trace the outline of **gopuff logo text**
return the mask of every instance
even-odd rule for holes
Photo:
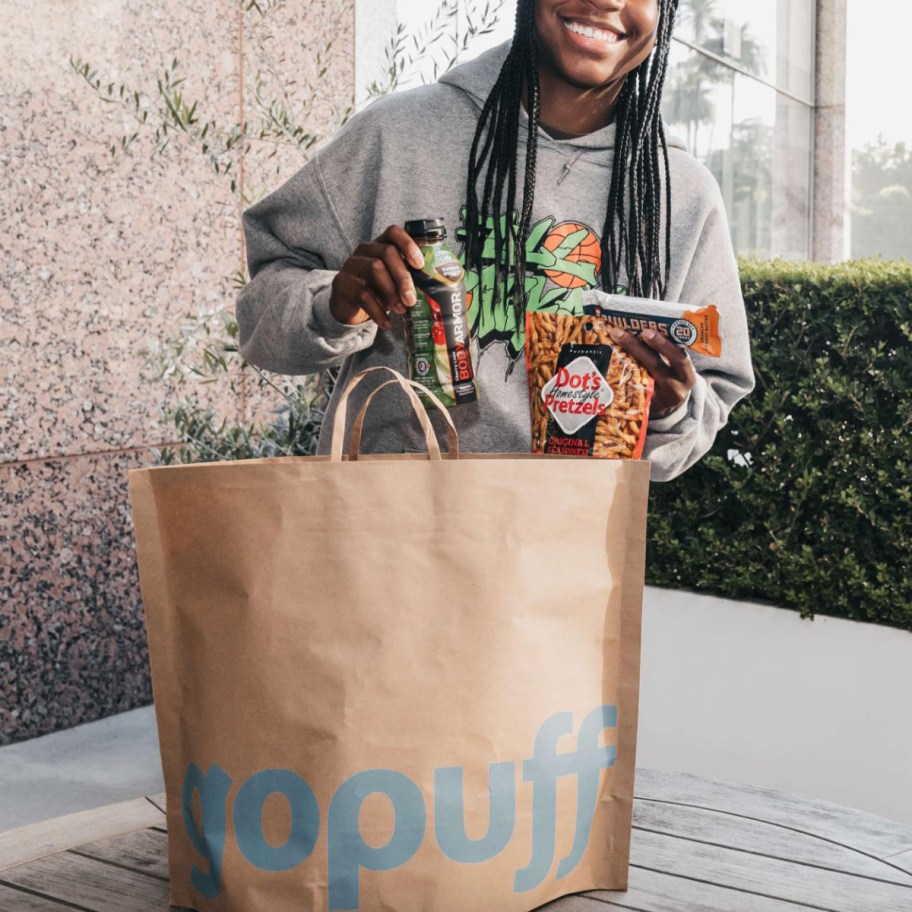
[[[576,869],[587,850],[598,798],[602,770],[616,765],[616,745],[602,744],[604,730],[617,728],[617,707],[610,705],[594,709],[581,722],[574,751],[558,753],[558,741],[574,732],[573,713],[557,713],[546,720],[535,736],[531,758],[520,763],[504,762],[489,764],[490,821],[484,837],[471,839],[466,833],[463,767],[442,767],[434,770],[433,833],[437,848],[447,858],[466,865],[482,864],[499,856],[514,839],[517,813],[517,766],[521,767],[522,781],[531,785],[531,832],[515,835],[531,842],[529,864],[513,873],[513,891],[522,893],[535,889],[553,872],[556,849],[558,779],[576,777],[575,833],[570,851],[557,865],[556,879],[565,878]],[[183,784],[182,809],[186,833],[194,849],[205,859],[207,871],[194,864],[191,871],[192,886],[207,900],[220,895],[229,813],[238,850],[250,865],[264,871],[283,872],[303,864],[315,850],[322,822],[321,808],[310,785],[293,770],[265,769],[247,778],[228,801],[235,781],[217,764],[205,773],[195,764],[188,767]],[[358,910],[361,870],[388,872],[406,865],[426,840],[428,803],[416,784],[403,773],[387,769],[372,769],[354,774],[338,785],[326,812],[329,909]],[[390,839],[382,848],[367,844],[360,830],[359,817],[364,801],[374,794],[386,795],[396,814]],[[290,810],[291,829],[284,844],[276,847],[264,835],[262,815],[266,801],[275,794],[284,797]],[[199,797],[201,812],[198,825],[192,811],[195,793]]]

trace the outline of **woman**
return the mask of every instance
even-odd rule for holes
[[[452,410],[463,447],[470,452],[527,452],[531,442],[528,391],[522,358],[525,310],[579,312],[583,292],[592,287],[719,308],[725,345],[722,359],[692,359],[661,336],[619,334],[616,341],[641,361],[656,381],[645,454],[658,481],[680,474],[708,450],[732,407],[753,385],[743,301],[719,190],[710,174],[663,131],[659,111],[677,0],[519,0],[513,41],[449,72],[439,83],[377,101],[353,120],[288,183],[244,214],[251,280],[238,299],[241,351],[250,362],[272,371],[300,374],[342,364],[340,387],[361,368],[379,364],[406,369],[402,316],[417,300],[406,264],[422,265],[417,247],[399,226],[409,219],[443,216],[464,244],[472,318],[483,353],[476,370],[480,401]],[[363,436],[364,451],[397,452],[421,448],[421,437],[392,395],[370,413]],[[555,258],[571,235],[580,242],[570,252]]]

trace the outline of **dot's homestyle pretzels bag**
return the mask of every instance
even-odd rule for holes
[[[533,312],[527,315],[526,351],[532,426],[532,453],[539,453],[621,459],[639,459],[643,452],[654,385],[649,373],[634,359],[610,340],[611,321],[604,317]]]

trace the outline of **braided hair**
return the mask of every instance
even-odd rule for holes
[[[487,227],[493,223],[495,264],[502,271],[494,289],[494,301],[499,302],[513,277],[513,302],[522,326],[526,304],[525,281],[525,248],[530,233],[536,174],[537,134],[540,123],[541,97],[535,22],[535,0],[518,0],[513,44],[482,110],[470,152],[466,199],[466,266],[481,273]],[[602,238],[602,288],[615,291],[623,266],[631,295],[663,298],[669,280],[671,252],[670,221],[671,196],[667,142],[659,110],[678,0],[659,0],[659,21],[655,45],[650,57],[626,76],[615,110],[616,133],[614,162]],[[528,125],[522,206],[515,224],[520,116],[524,87],[527,99]],[[483,175],[482,198],[478,197],[478,184]],[[662,224],[663,206],[666,214],[663,239]]]

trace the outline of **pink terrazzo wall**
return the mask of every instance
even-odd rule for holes
[[[161,419],[162,410],[188,391],[173,380],[156,380],[143,352],[174,337],[186,316],[233,304],[232,274],[243,264],[238,200],[201,154],[176,142],[160,157],[149,134],[136,141],[131,155],[110,157],[107,144],[131,123],[116,106],[103,104],[69,67],[70,55],[89,60],[103,78],[154,93],[156,75],[176,57],[181,61],[187,97],[199,98],[201,109],[225,125],[257,118],[257,73],[307,74],[331,24],[336,39],[329,70],[309,121],[318,132],[329,132],[353,93],[353,15],[331,0],[280,3],[263,21],[255,11],[241,12],[235,0],[169,0],[151,5],[128,0],[94,0],[88,4],[38,0],[6,10],[0,37],[2,110],[0,114],[0,743],[16,741],[146,703],[152,698],[126,490],[127,470],[154,462],[150,447],[173,441],[175,434]],[[239,161],[248,198],[253,200],[292,175],[303,160],[299,150],[282,144],[278,149],[254,148]],[[237,416],[242,405],[225,384],[197,391],[226,416]]]

